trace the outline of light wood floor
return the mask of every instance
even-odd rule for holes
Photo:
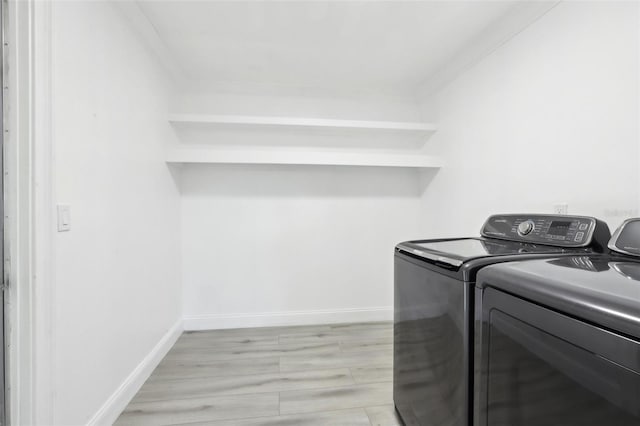
[[[117,421],[116,425],[171,425],[184,424],[220,426],[293,425],[379,425],[392,426],[401,424],[395,414],[392,403],[392,322],[372,323],[186,332],[180,338]]]

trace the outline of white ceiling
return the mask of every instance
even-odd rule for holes
[[[182,1],[139,1],[139,6],[189,83],[203,88],[240,87],[259,89],[270,87],[324,91],[369,91],[404,94],[414,91],[490,28],[523,3],[514,1],[384,1]]]

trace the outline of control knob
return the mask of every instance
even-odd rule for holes
[[[535,225],[533,221],[529,220],[526,221],[522,222],[521,222],[518,227],[518,234],[522,236],[528,235],[529,234],[535,229]]]

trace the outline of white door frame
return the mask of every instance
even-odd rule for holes
[[[5,237],[8,290],[6,295],[8,312],[7,409],[9,425],[49,425],[54,423],[54,319],[55,296],[54,251],[55,221],[53,121],[52,96],[52,5],[50,1],[28,0],[7,0],[7,53],[8,67],[5,122],[7,132],[5,136]]]

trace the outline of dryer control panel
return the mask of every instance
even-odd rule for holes
[[[609,243],[609,248],[617,252],[634,256],[640,256],[640,218],[633,218],[625,221],[615,232]]]
[[[493,238],[566,247],[584,247],[592,243],[599,221],[592,217],[560,215],[512,214],[490,216],[482,228],[481,234],[486,237]],[[606,224],[601,224],[608,230]]]

